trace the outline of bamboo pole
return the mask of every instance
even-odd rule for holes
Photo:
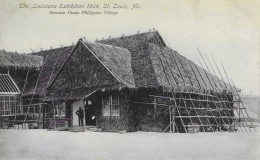
[[[216,89],[217,87],[217,86],[213,78],[212,79],[212,75],[208,67],[208,66],[205,61],[199,49],[197,48],[198,51],[206,67],[208,71],[210,76],[211,76],[212,80],[215,85]]]
[[[228,89],[228,88],[225,82],[224,83],[224,79],[219,69],[219,68],[216,63],[212,55],[211,54],[211,58],[212,58],[215,65],[219,73],[224,84],[227,89]]]

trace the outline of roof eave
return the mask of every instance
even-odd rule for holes
[[[21,93],[18,92],[0,92],[0,95],[17,95]]]

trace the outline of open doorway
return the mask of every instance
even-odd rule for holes
[[[97,108],[93,103],[91,100],[86,100],[85,103],[85,122],[86,126],[96,126],[96,122],[97,112],[96,108]]]

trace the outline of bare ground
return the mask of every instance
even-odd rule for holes
[[[134,159],[139,160],[143,159],[152,160],[162,160],[166,159],[171,160],[189,159],[196,160],[232,160],[260,160],[260,132],[245,133],[198,133],[194,134],[166,133],[138,132],[122,134],[115,133],[93,132],[82,132],[78,133],[57,131],[37,130],[18,130],[10,129],[8,130],[0,130],[0,159],[3,160],[9,159],[40,160],[50,159],[61,160],[76,160],[80,159],[95,160],[117,160]]]

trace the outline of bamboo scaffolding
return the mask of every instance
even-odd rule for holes
[[[237,110],[237,108],[235,108],[235,111],[237,112],[238,115],[241,115],[239,114],[240,110]],[[247,132],[247,129],[246,128],[245,125],[243,125],[245,131]],[[224,77],[222,75],[221,72],[219,71],[219,68],[218,70],[222,78]],[[218,69],[218,67],[215,62],[215,64]],[[227,95],[224,95],[228,99]],[[239,117],[238,121],[240,121],[240,117]],[[235,124],[236,126],[238,126],[238,124]],[[230,87],[232,86],[229,83]],[[244,131],[241,129],[242,132]],[[250,132],[252,131],[249,129]],[[221,80],[224,81],[224,79]],[[226,85],[225,86],[228,89]],[[230,88],[232,90],[232,88]],[[222,96],[221,97],[223,99]],[[213,57],[212,57],[213,58]],[[214,59],[213,60],[214,60]]]
[[[247,117],[249,120],[251,124],[251,127],[252,125],[254,129],[256,132],[256,129],[253,124],[249,117],[249,116],[246,110],[244,110],[247,116]],[[240,101],[241,97],[240,96],[237,92],[235,98],[237,96]],[[226,75],[228,74],[226,72],[224,66],[222,65],[223,68]],[[242,104],[243,108],[246,108],[244,105],[242,101],[240,103]],[[232,82],[234,87],[236,88],[235,83],[234,85],[233,80]],[[243,114],[243,110],[241,110],[242,116]],[[250,128],[249,126],[249,129],[251,132]],[[233,88],[231,85],[230,86]],[[228,77],[229,76],[227,76],[227,77]],[[246,123],[247,125],[247,122]]]
[[[205,60],[199,50],[198,51],[208,71],[208,74],[199,60],[202,69],[205,73],[207,81],[209,82],[210,86],[208,86],[206,82],[197,67],[197,65],[194,69],[189,61],[189,65],[191,70],[195,77],[195,81],[192,80],[184,66],[179,58],[173,54],[168,59],[173,63],[175,63],[184,87],[187,87],[187,91],[177,91],[180,86],[178,80],[174,75],[174,73],[160,47],[159,51],[155,53],[158,54],[158,60],[162,68],[166,81],[170,87],[177,84],[177,89],[170,92],[172,96],[168,96],[148,95],[154,97],[154,103],[138,102],[133,103],[154,106],[154,116],[159,114],[166,115],[161,119],[163,119],[167,116],[170,116],[170,122],[164,130],[165,131],[170,128],[170,133],[175,127],[178,133],[180,131],[178,126],[182,126],[186,134],[189,132],[189,127],[202,127],[204,133],[210,129],[214,132],[217,131],[227,131],[232,132],[238,130],[238,132],[241,128],[235,128],[239,126],[244,127],[247,132],[245,125],[250,128],[246,121],[241,124],[237,124],[232,120],[243,119],[232,116],[230,111],[239,110],[245,110],[246,115],[247,113],[245,107],[236,106],[237,103],[243,102],[235,96],[237,92],[236,88],[232,88],[230,84],[230,90],[235,100],[229,100],[229,95],[221,90],[229,90],[226,84],[222,78],[223,84],[219,79],[214,77],[209,68]],[[174,103],[171,103],[170,105],[157,101],[157,99],[165,99],[165,101],[169,100]],[[209,60],[206,55],[206,59],[212,70],[215,75],[217,76],[215,71]],[[196,69],[206,88],[201,84],[197,75],[194,70]],[[175,123],[175,119],[180,119],[180,123],[173,126],[171,126]],[[241,113],[245,121],[246,119],[242,112]],[[155,114],[156,110],[162,111]],[[199,87],[195,86],[197,81]],[[184,72],[184,76],[181,70],[181,68]],[[213,89],[209,91],[209,87]],[[250,126],[253,126],[252,122]],[[220,89],[217,84],[221,87]],[[195,124],[198,122],[200,124]]]
[[[186,70],[180,60],[178,59],[180,63],[184,70],[184,72],[188,78],[190,82],[190,83],[193,87],[193,84],[190,77],[188,75]],[[207,110],[212,114],[213,118],[217,124],[218,125],[219,125],[216,119],[214,117],[216,116],[214,116],[212,111],[211,110]],[[208,106],[208,102],[210,101],[206,100],[205,103],[206,101],[206,106]],[[210,124],[211,124],[208,118],[207,120],[209,123]],[[200,105],[202,105],[200,102],[202,101],[199,101]],[[205,109],[203,113],[206,114],[205,111]],[[200,87],[200,83],[198,83],[199,85]],[[190,98],[191,98],[191,97],[189,94]],[[213,131],[215,131],[214,128]]]
[[[227,90],[228,88],[225,82],[224,83],[224,79],[219,69],[219,68],[212,55],[211,56],[213,61],[221,77],[222,81],[223,81],[226,88]],[[234,109],[237,113],[239,116],[239,112],[236,110],[239,109],[233,106]],[[239,127],[238,126],[238,123],[236,121],[235,126]],[[222,94],[227,98],[228,100],[228,98],[226,94]],[[247,132],[247,130],[245,126],[243,126],[246,132]],[[222,96],[221,97],[220,95],[221,99],[223,99]],[[229,82],[230,87],[231,87],[230,83]],[[239,121],[240,117],[239,117],[238,121]],[[239,132],[239,128],[237,128],[238,130]],[[243,132],[242,128],[241,131]],[[232,88],[229,89],[233,90],[232,89]],[[234,103],[232,104],[237,104],[235,103]],[[227,75],[226,76],[228,79]]]
[[[228,89],[226,83],[225,83],[222,75],[214,59],[212,55],[211,56],[211,57],[219,73],[224,84],[224,86],[227,90]],[[223,97],[221,96],[224,95],[228,100],[228,96],[227,98],[226,94],[222,94],[222,95],[220,95],[219,94],[218,99],[221,99],[222,101],[223,102],[224,102],[225,106],[224,104],[225,108],[229,108],[225,105],[227,104],[223,101]],[[236,130],[237,123],[236,123],[232,126],[234,126],[234,132]],[[216,76],[217,76],[217,75],[213,67],[212,66],[211,64],[212,69]],[[233,123],[231,119],[230,121],[231,125]],[[228,112],[228,115],[231,116],[230,112]],[[221,86],[220,79],[219,81],[219,82]],[[237,128],[237,129],[239,132],[240,130]],[[209,63],[210,63],[210,62],[208,59]],[[241,130],[242,132],[244,131],[242,130]],[[227,102],[230,103],[232,102]],[[234,108],[233,105],[232,107]]]
[[[210,76],[212,80],[216,86],[217,87],[216,83],[212,75],[213,75],[210,71],[208,66],[201,53],[199,52],[201,57],[207,68],[207,69],[210,74]],[[226,123],[224,118],[221,118],[221,121],[225,124],[225,126],[228,124]],[[221,108],[225,107],[226,109],[226,107],[225,104],[226,106],[225,102],[223,106],[222,103],[218,103],[221,105]],[[228,131],[229,130],[235,131],[234,130],[231,126],[231,128],[229,127],[226,127]],[[210,62],[208,60],[208,62],[212,68],[213,72],[215,73],[215,72]],[[218,112],[220,116],[221,117],[223,116],[221,112],[220,111]],[[213,104],[216,106],[214,107],[218,107],[217,104]],[[221,87],[223,86],[221,84],[220,81],[219,82]],[[216,100],[219,102],[219,99]]]
[[[185,73],[189,80],[191,85],[193,86],[193,84],[186,71],[183,65],[179,59],[177,58],[179,61],[184,70]],[[200,116],[199,115],[198,113],[195,109],[195,113],[198,118],[198,119],[201,124],[202,126],[203,124],[201,118],[204,118]],[[190,101],[192,102],[192,107],[195,108],[195,106],[193,102],[194,101]],[[186,98],[184,102],[186,109],[187,107],[186,102]],[[191,119],[190,117],[190,119],[193,126],[194,124]],[[189,94],[188,94],[190,99],[191,99],[191,95]],[[205,132],[204,126],[203,128],[203,132]],[[177,62],[176,65],[178,65]],[[186,83],[184,82],[183,82],[184,84]],[[190,110],[190,107],[189,108]]]
[[[203,57],[198,48],[198,51],[207,69],[210,75],[211,79],[214,83],[217,88],[216,82],[215,82],[211,73],[206,62]],[[223,118],[219,119],[223,122],[224,126],[227,130],[227,131],[231,131],[230,130],[229,126],[228,128],[227,125]],[[222,115],[220,111],[218,112],[220,117],[222,117]],[[218,107],[216,103],[215,102],[214,105],[217,109]],[[204,72],[205,71],[201,63],[200,63],[202,68],[203,68]],[[222,103],[220,103],[221,107],[222,108],[223,108]],[[210,82],[209,76],[207,76],[207,77]],[[233,130],[234,131],[232,128],[230,129]],[[212,87],[214,88],[213,85]]]

